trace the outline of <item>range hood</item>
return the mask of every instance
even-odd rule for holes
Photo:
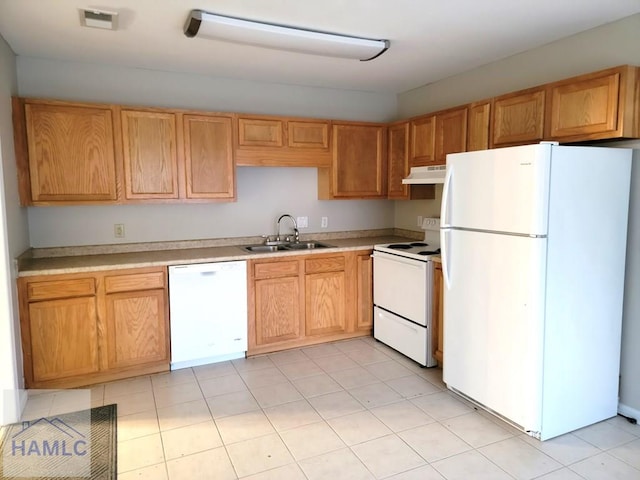
[[[402,180],[402,184],[440,184],[444,183],[446,171],[446,165],[436,166],[412,167],[410,170],[410,175]]]

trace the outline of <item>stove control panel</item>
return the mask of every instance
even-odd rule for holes
[[[425,217],[423,220],[421,228],[424,230],[428,230],[435,231],[440,230],[440,218],[432,217]]]

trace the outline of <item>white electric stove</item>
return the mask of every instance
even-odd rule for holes
[[[375,245],[373,254],[374,270],[374,337],[420,364],[427,367],[436,366],[437,362],[433,356],[432,319],[433,258],[440,254],[440,220],[436,218],[425,218],[422,224],[425,234],[424,241]]]

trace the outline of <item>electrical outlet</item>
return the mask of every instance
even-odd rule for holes
[[[308,226],[308,218],[307,216],[303,216],[301,217],[297,217],[296,219],[296,223],[298,228],[307,228]]]
[[[327,228],[328,226],[328,217],[323,217],[325,216],[321,217],[321,228]]]
[[[418,227],[422,227],[423,217],[421,216],[417,216],[417,225]]]
[[[117,238],[124,238],[125,236],[125,229],[124,224],[114,224],[114,237]]]

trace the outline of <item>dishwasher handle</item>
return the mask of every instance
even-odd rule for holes
[[[247,262],[243,260],[244,261],[234,261],[214,262],[193,264],[169,266],[169,276],[174,275],[199,274],[205,276],[212,276],[219,272],[224,272],[242,270],[246,270],[246,266]]]

